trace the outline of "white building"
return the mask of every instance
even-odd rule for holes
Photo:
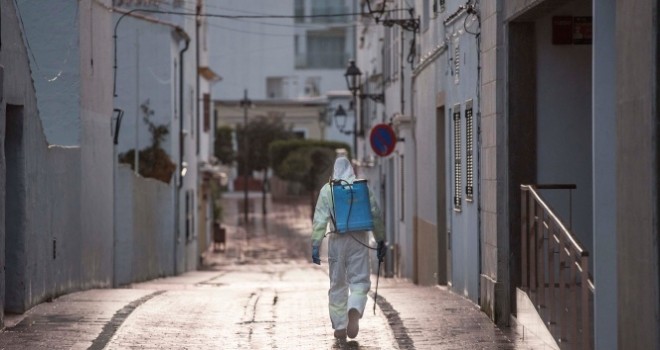
[[[147,115],[153,124],[166,126],[169,130],[161,145],[175,166],[169,183],[146,184],[152,180],[128,175],[129,167],[122,164],[117,169],[118,188],[123,192],[118,192],[118,244],[126,248],[117,252],[116,263],[131,261],[125,257],[150,251],[151,271],[131,271],[130,264],[117,270],[126,274],[117,276],[117,285],[128,281],[179,273],[197,268],[200,256],[209,246],[213,217],[208,194],[210,177],[204,175],[202,169],[208,169],[212,162],[214,129],[210,99],[210,88],[220,78],[208,67],[207,20],[199,15],[206,12],[204,2],[145,2],[119,1],[115,10],[116,50],[115,107],[124,111],[117,149],[118,154],[133,149],[143,150],[152,144],[152,135],[144,119]],[[149,215],[170,220],[164,227],[158,227],[149,222]],[[149,185],[151,196],[139,194]],[[150,248],[154,241],[159,243],[159,249]],[[140,158],[135,156],[134,163],[139,168]],[[148,198],[148,202],[139,203],[138,198]]]
[[[20,313],[45,300],[79,289],[106,287],[112,285],[113,265],[113,222],[112,139],[109,130],[112,113],[112,60],[110,1],[78,2],[59,1],[41,2],[1,0],[0,4],[2,25],[0,53],[0,143],[0,255],[1,315],[4,311]]]
[[[208,5],[208,12],[216,12],[231,16],[285,16],[289,18],[245,18],[237,19],[209,18],[210,67],[223,73],[223,84],[214,89],[213,96],[214,100],[237,100],[242,98],[244,89],[248,89],[249,97],[254,100],[273,99],[296,99],[306,97],[317,97],[331,90],[346,90],[343,74],[347,63],[354,53],[354,16],[329,17],[290,18],[295,15],[322,15],[354,12],[354,0],[317,1],[307,0],[292,0],[273,2],[266,2],[255,0],[230,0],[218,5],[214,4]]]
[[[418,0],[413,2],[366,0],[372,9],[404,9],[413,4],[420,27],[414,42],[398,29],[392,34],[366,19],[364,29],[358,29],[358,67],[373,77],[382,71],[385,94],[384,123],[391,120],[404,140],[393,156],[376,160],[377,167],[365,170],[384,182],[388,239],[393,248],[391,272],[421,284],[447,284],[451,290],[475,302],[499,325],[521,325],[557,348],[658,348],[659,274],[657,170],[653,165],[657,156],[657,28],[653,23],[657,1],[634,2],[525,0],[491,1]],[[413,71],[407,71],[401,61],[410,53]],[[379,52],[384,52],[382,66],[378,62]],[[407,22],[390,22],[394,27]]]
[[[323,99],[332,103],[328,106],[326,118],[319,118],[315,115],[307,116],[319,120],[318,125],[310,129],[303,125],[294,125],[295,129],[309,137],[317,134],[313,129],[321,128],[324,132],[314,138],[342,141],[352,144],[353,135],[340,132],[332,119],[339,103],[350,114],[348,97],[342,92],[347,90],[344,74],[347,63],[355,54],[355,22],[357,15],[333,16],[337,14],[351,14],[355,12],[355,0],[318,1],[308,0],[291,0],[275,2],[232,0],[219,5],[210,5],[209,10],[232,16],[265,16],[266,18],[209,19],[210,40],[211,44],[210,65],[214,70],[223,72],[223,83],[213,91],[214,101],[236,101],[242,98],[245,88],[251,101],[288,101],[292,103]],[[348,120],[346,131],[352,131],[352,120]],[[284,18],[267,18],[272,15]],[[334,101],[340,101],[336,106]]]

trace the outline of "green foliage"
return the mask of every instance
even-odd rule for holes
[[[169,183],[176,168],[176,165],[171,160],[168,154],[161,148],[161,144],[169,133],[169,126],[164,124],[158,125],[152,122],[150,118],[154,115],[154,111],[149,108],[149,99],[140,106],[143,114],[143,120],[147,125],[152,137],[152,144],[148,147],[139,151],[139,166],[138,173],[144,177],[156,179],[166,183]],[[129,164],[134,171],[135,161],[135,150],[133,149],[119,155],[119,162]]]
[[[213,212],[213,222],[219,222],[223,220],[223,213],[224,215],[223,208],[221,202],[223,190],[219,182],[217,181],[210,181],[210,196],[212,204]]]
[[[223,164],[228,165],[233,163],[236,159],[236,153],[234,150],[232,143],[233,129],[228,126],[220,126],[216,131],[216,135],[215,139],[214,148],[215,157]]]
[[[309,191],[314,191],[331,176],[337,149],[341,148],[348,149],[349,145],[341,142],[312,140],[289,140],[273,142],[270,147],[271,163],[273,169],[275,173],[279,178],[300,183]]]
[[[143,120],[147,125],[150,132],[152,136],[152,148],[160,148],[161,143],[165,140],[165,138],[169,133],[169,126],[164,124],[157,125],[149,119],[154,115],[154,110],[149,108],[149,100],[148,100],[140,106],[143,113]]]
[[[167,154],[163,149],[151,146],[144,149],[139,152],[139,169],[138,173],[142,176],[148,178],[152,178],[167,183],[171,182],[172,175],[176,169],[176,165],[171,160]],[[134,169],[135,157],[135,150],[131,149],[125,153],[119,155],[119,162],[129,164],[133,170]]]
[[[292,133],[286,128],[282,117],[276,116],[264,117],[266,116],[258,116],[248,122],[247,127],[239,126],[237,130],[238,152],[238,166],[239,174],[243,173],[245,168],[243,162],[245,159],[245,148],[244,137],[247,136],[248,143],[247,148],[247,156],[249,172],[266,170],[270,164],[269,144],[278,140],[285,140],[292,137]]]

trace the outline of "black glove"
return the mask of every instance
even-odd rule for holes
[[[386,249],[385,242],[383,241],[379,241],[377,247],[377,256],[379,263],[382,263],[385,257],[386,253]]]
[[[321,261],[320,260],[319,253],[320,247],[316,246],[313,246],[312,249],[312,260],[314,264],[320,265]]]

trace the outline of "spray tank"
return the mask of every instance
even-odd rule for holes
[[[336,232],[341,234],[358,231],[369,231],[373,230],[373,219],[371,213],[371,208],[369,194],[369,190],[366,179],[356,179],[353,183],[343,180],[330,180],[331,187],[333,207],[331,218]]]

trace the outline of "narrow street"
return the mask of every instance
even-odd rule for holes
[[[0,336],[0,348],[5,349],[337,349],[502,349],[537,348],[538,344],[523,342],[517,332],[499,330],[474,304],[440,287],[420,287],[404,281],[380,278],[377,310],[372,313],[375,279],[357,339],[347,341],[334,340],[327,309],[327,265],[323,250],[321,267],[309,263],[310,208],[307,201],[293,200],[284,203],[270,202],[267,222],[261,214],[252,214],[247,232],[238,222],[242,203],[238,194],[225,194],[225,224],[228,230],[227,245],[225,251],[216,251],[205,259],[204,269],[179,276],[138,283],[118,289],[91,290],[69,294],[39,305],[20,316],[7,316],[7,327]],[[251,212],[261,212],[261,199],[255,195],[251,199]]]

